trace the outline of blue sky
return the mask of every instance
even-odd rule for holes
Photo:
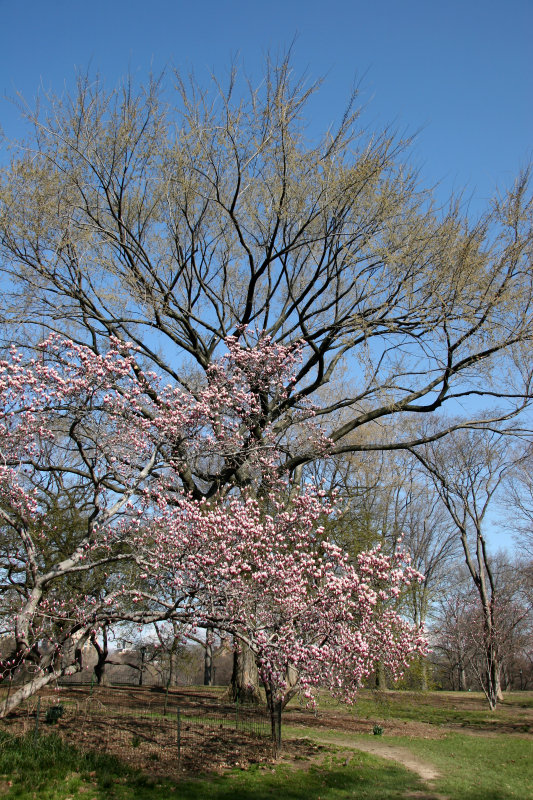
[[[313,125],[324,127],[338,116],[355,80],[360,83],[369,127],[390,123],[402,132],[419,133],[411,155],[428,183],[440,182],[439,195],[443,200],[451,190],[465,189],[473,212],[480,211],[497,187],[509,186],[519,169],[531,158],[533,147],[533,50],[530,39],[533,28],[533,0],[331,0],[327,3],[314,0],[199,0],[196,4],[179,0],[94,0],[90,3],[77,0],[0,0],[0,122],[8,136],[20,136],[19,109],[8,100],[18,89],[31,102],[41,85],[58,91],[72,83],[76,68],[99,70],[111,85],[128,71],[141,77],[170,63],[188,73],[192,68],[199,79],[227,70],[232,57],[244,62],[250,75],[259,78],[266,53],[284,51],[294,38],[294,67],[314,79],[325,76],[325,84],[313,108]]]

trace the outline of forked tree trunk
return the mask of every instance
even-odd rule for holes
[[[498,643],[496,637],[496,627],[494,609],[495,606],[494,593],[489,602],[483,605],[484,617],[484,632],[486,644],[486,668],[485,681],[486,685],[485,692],[491,710],[495,709],[498,702],[503,701],[503,695],[501,687],[501,663]]]
[[[94,672],[98,685],[105,685],[106,683],[105,668],[108,657],[108,645],[107,626],[102,627],[102,634],[103,642],[102,647],[98,642],[95,634],[91,635],[90,641],[97,653],[97,662],[94,668]]]
[[[295,667],[288,665],[286,672],[286,687],[284,697],[282,703],[282,709],[284,709],[293,697],[297,694],[299,687],[299,674]]]
[[[486,678],[487,685],[486,694],[491,710],[495,709],[498,702],[503,701],[503,695],[501,687],[501,669],[499,660],[490,648],[487,657],[489,661]]]

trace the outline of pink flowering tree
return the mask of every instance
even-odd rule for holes
[[[163,549],[155,555],[154,567],[164,565],[178,588],[188,585],[197,603],[195,623],[228,633],[254,654],[272,720],[273,737],[279,740],[282,708],[297,690],[312,703],[315,690],[323,686],[342,699],[353,701],[358,688],[380,660],[397,678],[412,656],[424,651],[425,643],[420,631],[406,623],[394,610],[381,610],[386,601],[396,598],[408,583],[421,578],[404,554],[385,555],[379,548],[360,554],[354,564],[340,548],[325,538],[321,521],[334,510],[321,492],[310,486],[288,502],[272,497],[268,505],[243,494],[213,507],[188,501],[178,515],[172,512],[160,520],[167,538]],[[278,498],[286,498],[289,487],[278,486]],[[184,540],[186,530],[194,531],[189,545]],[[182,551],[183,561],[176,565],[175,552]]]
[[[386,557],[377,551],[361,555],[356,565],[322,534],[321,520],[334,511],[314,487],[298,492],[282,480],[285,430],[269,418],[273,397],[277,406],[290,391],[299,352],[261,339],[255,348],[242,348],[237,337],[227,339],[227,354],[208,369],[206,382],[196,392],[162,384],[155,374],[140,371],[128,347],[113,340],[105,356],[54,336],[42,344],[39,357],[27,361],[14,350],[0,366],[0,516],[4,546],[0,553],[1,628],[8,646],[0,660],[0,680],[19,682],[0,706],[0,716],[8,713],[24,699],[58,677],[83,669],[83,647],[101,628],[126,620],[141,624],[173,619],[187,628],[216,628],[253,652],[273,717],[296,686],[308,695],[320,684],[350,698],[378,657],[396,671],[423,645],[419,634],[394,614],[375,614],[377,601],[398,593],[402,585],[417,576],[398,556]],[[328,445],[312,427],[311,411],[301,411],[299,428],[303,446],[322,453]]]

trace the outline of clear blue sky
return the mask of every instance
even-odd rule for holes
[[[391,123],[402,131],[420,132],[412,155],[428,182],[442,181],[441,196],[464,187],[473,201],[472,210],[478,210],[497,188],[507,186],[533,153],[533,0],[314,0],[199,0],[195,3],[181,0],[0,0],[0,121],[7,135],[20,135],[19,112],[6,98],[19,90],[31,101],[41,84],[56,91],[72,83],[76,67],[85,69],[89,64],[113,84],[129,70],[140,77],[169,63],[187,72],[193,68],[198,78],[227,69],[232,57],[239,57],[253,76],[259,76],[265,53],[283,51],[295,37],[294,65],[312,78],[327,78],[319,100],[315,103],[313,124],[325,126],[339,115],[354,80],[361,81],[369,125]]]

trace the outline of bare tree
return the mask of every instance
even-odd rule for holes
[[[432,633],[431,640],[433,668],[440,676],[441,685],[448,686],[453,690],[467,691],[471,672],[470,664],[474,662],[477,651],[471,633],[469,613],[472,599],[469,585],[465,584],[464,577],[460,569],[449,573],[449,579],[431,609]]]
[[[512,558],[500,553],[495,562],[494,570],[499,591],[499,600],[497,612],[498,633],[501,641],[502,663],[502,685],[507,688],[523,688],[524,681],[533,680],[532,660],[533,649],[533,561],[526,561],[520,554]],[[526,665],[526,675],[520,674]]]
[[[489,508],[501,486],[506,473],[512,465],[512,458],[507,439],[498,431],[484,430],[455,432],[444,442],[432,443],[413,452],[425,469],[443,505],[454,524],[461,544],[467,569],[475,588],[482,622],[484,655],[481,682],[491,710],[502,699],[501,680],[502,652],[497,620],[500,604],[492,559],[488,550],[485,534],[485,526]]]
[[[529,442],[523,449],[522,455],[518,455],[514,468],[509,474],[506,482],[507,494],[507,507],[510,514],[507,525],[515,534],[518,543],[529,557],[533,557],[533,446]]]
[[[405,458],[397,466],[403,465],[402,475],[405,486],[405,512],[402,524],[402,545],[411,556],[413,566],[424,576],[421,582],[412,582],[402,600],[405,610],[416,625],[426,627],[431,609],[440,594],[451,564],[458,554],[460,547],[456,534],[438,499],[428,486],[424,485]],[[418,673],[420,690],[428,690],[428,681],[427,658],[421,658]]]
[[[486,629],[481,603],[471,590],[471,577],[464,565],[455,564],[443,586],[437,601],[432,608],[432,643],[437,669],[447,671],[450,686],[464,691],[469,687],[481,686],[485,690],[487,683],[486,678],[490,665],[487,660]],[[503,553],[492,558],[492,572],[497,590],[494,604],[493,625],[493,636],[498,644],[502,684],[507,688],[524,688],[532,678],[531,669],[531,639],[533,619],[533,606],[531,594],[531,565],[524,564],[522,560],[511,559]]]

